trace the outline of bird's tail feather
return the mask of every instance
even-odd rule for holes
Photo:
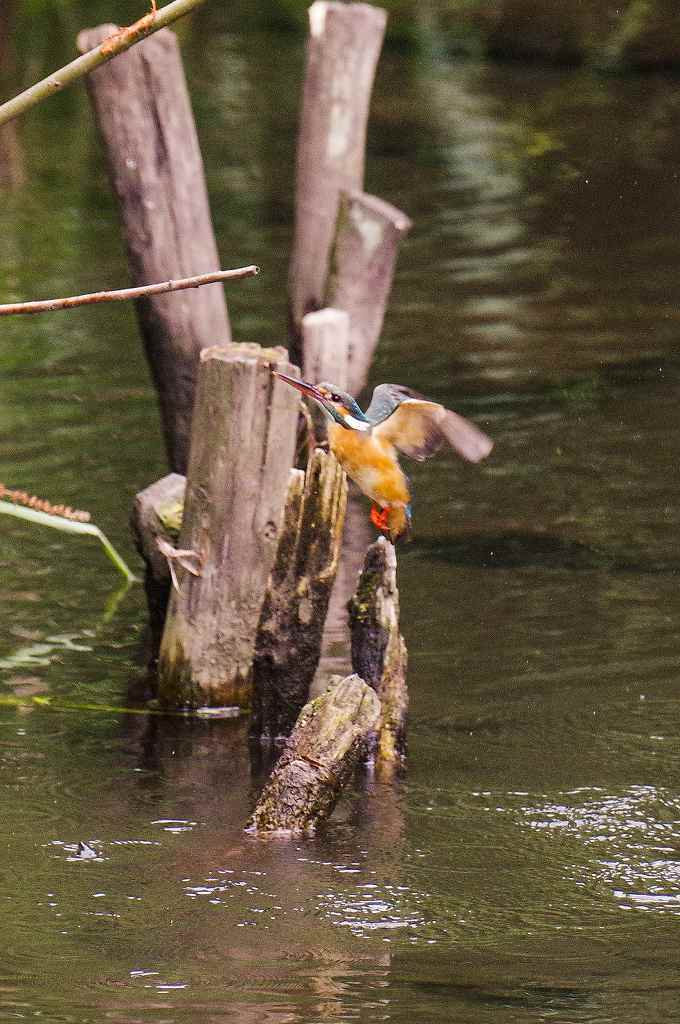
[[[411,529],[411,511],[410,506],[403,506],[395,505],[385,509],[385,520],[389,537],[393,544],[403,538],[408,539]]]

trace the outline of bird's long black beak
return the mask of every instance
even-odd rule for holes
[[[324,396],[315,385],[300,379],[294,378],[274,370],[273,374],[293,387],[302,393],[311,397],[319,401],[323,401]]]

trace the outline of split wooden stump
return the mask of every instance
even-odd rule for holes
[[[220,269],[211,218],[202,160],[176,35],[165,28],[91,73],[85,80],[106,151],[110,180],[119,204],[133,285],[139,285],[192,276]],[[230,329],[222,285],[217,284],[197,290],[137,299],[136,308],[147,355],[160,401],[162,423],[171,469],[186,474],[192,411],[199,354],[204,347],[230,342]],[[77,38],[81,53],[95,47],[117,30],[112,24],[82,31]]]
[[[352,667],[377,693],[381,706],[375,753],[376,768],[388,770],[400,764],[405,753],[406,739],[406,717],[408,708],[407,671],[407,649],[399,628],[399,598],[396,577],[396,554],[394,546],[381,537],[369,547],[356,591],[348,606],[350,619]]]
[[[363,188],[366,129],[373,82],[386,24],[386,11],[365,3],[348,3],[318,0],[309,7],[309,34],[297,149],[295,225],[290,274],[290,312],[295,345],[299,345],[302,316],[324,305],[330,251],[335,229],[340,191]]]
[[[179,572],[179,588],[171,593],[159,658],[159,701],[168,706],[237,705],[246,708],[251,702],[254,642],[267,581],[275,557],[278,534],[294,454],[299,405],[297,392],[272,374],[273,369],[297,376],[284,348],[263,349],[253,344],[205,349],[201,354],[183,520],[177,548],[200,559],[200,575]]]
[[[316,449],[310,458],[306,472],[292,471],[276,556],[269,580],[258,628],[253,665],[254,696],[252,733],[253,737],[272,739],[288,736],[302,708],[307,701],[320,656],[322,638],[330,596],[336,575],[341,547],[347,499],[347,482],[344,472],[332,454]]]
[[[311,832],[330,815],[343,788],[360,762],[367,739],[376,729],[380,715],[380,704],[375,692],[355,674],[338,682],[304,707],[254,811],[250,824],[251,830],[258,833],[300,833]]]
[[[402,212],[388,203],[359,191],[349,191],[341,196],[325,300],[327,305],[347,312],[350,320],[348,390],[357,395],[365,384],[381,331],[392,284],[399,243],[412,226],[410,219]]]

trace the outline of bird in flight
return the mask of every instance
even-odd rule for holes
[[[430,401],[401,385],[386,383],[377,385],[365,413],[350,394],[329,383],[313,384],[273,370],[275,375],[318,403],[331,419],[328,430],[329,447],[348,475],[373,502],[370,517],[375,526],[394,543],[410,531],[411,518],[409,482],[399,463],[399,452],[420,462],[429,458],[446,442],[469,462],[478,462],[489,454],[493,446],[491,439],[470,421],[438,403]]]

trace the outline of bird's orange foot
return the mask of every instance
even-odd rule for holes
[[[389,532],[388,518],[389,506],[382,509],[380,509],[375,504],[371,506],[370,518],[374,525],[382,532]]]

